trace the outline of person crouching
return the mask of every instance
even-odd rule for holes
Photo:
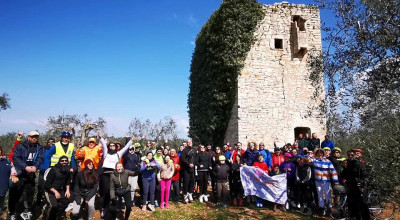
[[[65,219],[65,210],[68,205],[70,196],[70,187],[71,179],[69,162],[67,156],[61,156],[58,163],[54,167],[50,168],[49,173],[45,177],[45,190],[46,190],[45,194],[47,202],[49,203],[49,207],[43,219]]]

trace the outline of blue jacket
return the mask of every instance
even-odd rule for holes
[[[0,158],[0,196],[5,196],[7,191],[8,191],[10,180],[9,180],[11,172],[12,165],[10,161],[6,158]]]
[[[156,166],[154,167],[147,167],[147,166],[146,162],[142,161],[141,163],[141,167],[140,171],[142,174],[142,179],[148,180],[155,179],[156,177],[156,169],[159,170],[161,169],[161,167],[154,158],[150,163],[151,164]]]
[[[259,154],[258,150],[256,150],[256,149],[252,151],[249,149],[247,149],[244,154],[243,159],[243,163],[245,163],[249,166],[252,166],[255,161],[257,161],[257,158]]]
[[[125,169],[132,171],[138,171],[138,167],[136,166],[140,163],[140,159],[138,154],[134,153],[132,154],[128,152],[123,155],[123,164]]]
[[[29,145],[28,140],[21,142],[15,149],[13,153],[13,159],[15,168],[18,176],[24,172],[26,172],[25,169],[27,165],[26,166],[26,161],[28,158],[28,149]],[[36,168],[38,171],[44,159],[44,151],[42,146],[38,144],[36,144],[36,152],[34,157],[33,164]]]
[[[44,173],[49,167],[50,169],[51,159],[50,152],[50,148],[47,148],[47,150],[44,146],[43,150],[44,148],[44,158],[42,163],[39,168],[40,172]]]
[[[335,146],[334,147],[334,143],[330,140],[326,141],[324,140],[321,144],[321,148],[328,147],[331,149],[331,152]]]
[[[51,164],[51,160],[52,156],[56,153],[56,148],[54,144],[48,149],[45,149],[44,156],[44,160],[41,167],[40,166],[40,171],[42,171],[42,167],[46,167],[43,172],[48,168],[49,168]],[[70,163],[69,163],[71,168],[75,168],[75,149],[72,154]]]
[[[269,168],[272,168],[272,157],[270,151],[268,150],[262,149],[264,150],[260,150],[258,151],[260,155],[261,154],[262,154],[264,158],[264,162],[266,163]]]

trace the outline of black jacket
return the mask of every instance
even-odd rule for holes
[[[48,173],[46,177],[45,186],[45,188],[48,192],[52,188],[56,189],[59,192],[63,190],[66,190],[66,186],[71,184],[71,178],[69,166],[68,167],[65,172],[62,171],[61,166],[60,164],[57,164],[53,167],[49,169],[51,169]]]
[[[227,182],[228,180],[230,168],[227,164],[217,164],[214,168],[214,174],[216,178],[217,182],[221,183],[222,182]]]
[[[39,170],[40,166],[43,161],[44,157],[44,151],[42,146],[38,144],[30,145],[29,144],[28,140],[22,142],[14,149],[13,156],[13,162],[18,175],[18,176],[23,173],[26,172],[25,169],[27,165],[26,162],[27,161],[29,152],[28,147],[34,147],[36,148],[35,153],[36,151],[35,156],[33,162],[33,163],[37,170]]]
[[[96,181],[95,183],[91,184],[87,184],[84,177],[83,172],[77,172],[79,173],[75,176],[74,187],[74,193],[75,197],[74,198],[78,205],[79,204],[81,203],[81,198],[83,198],[86,200],[90,200],[93,196],[97,195],[96,194],[98,186],[98,182]]]
[[[206,152],[204,153],[198,153],[196,158],[196,162],[195,164],[197,167],[197,171],[208,171],[210,166],[212,166],[211,161],[211,157]]]
[[[139,171],[138,166],[140,162],[140,158],[138,154],[134,153],[132,154],[128,152],[123,155],[123,164],[125,169],[132,171]]]
[[[191,164],[195,165],[196,154],[196,150],[192,147],[187,147],[182,151],[181,155],[180,160],[181,158],[183,168],[186,169],[193,169],[194,171],[194,167],[192,168],[189,167],[190,163]]]

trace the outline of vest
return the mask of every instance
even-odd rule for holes
[[[98,145],[97,145],[91,149],[90,147],[86,146],[80,149],[84,150],[85,154],[85,156],[84,160],[81,164],[81,169],[84,169],[84,162],[89,159],[93,161],[94,168],[97,169],[100,161],[100,155],[102,151],[102,148]]]
[[[69,160],[69,162],[71,162],[71,158],[74,150],[74,144],[70,143],[68,145],[67,152],[64,152],[64,150],[60,142],[56,142],[58,143],[55,143],[55,153],[51,158],[51,162],[50,166],[53,166],[59,162],[59,158],[62,156],[67,156]]]

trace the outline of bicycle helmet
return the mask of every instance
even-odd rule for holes
[[[346,194],[347,192],[346,188],[342,185],[334,185],[333,188],[334,191],[340,194]]]

